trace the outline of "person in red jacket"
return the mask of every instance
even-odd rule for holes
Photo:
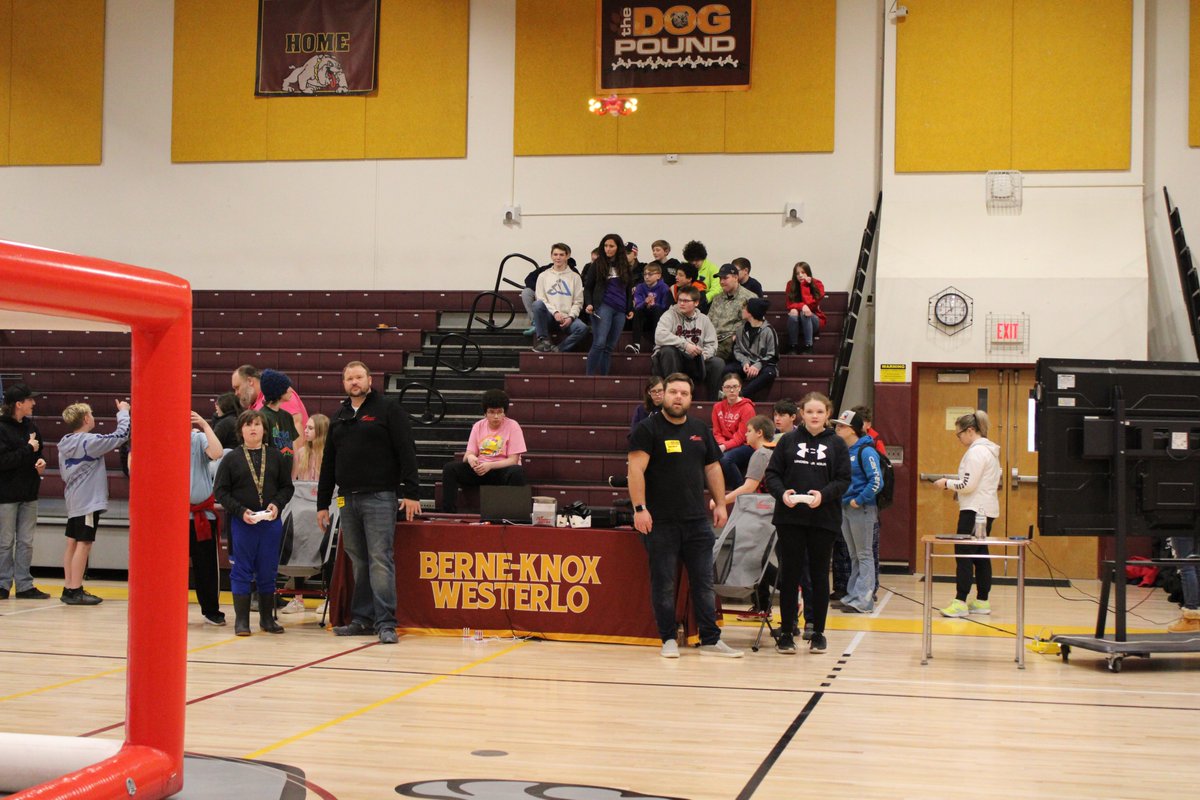
[[[822,282],[813,278],[810,264],[802,261],[795,264],[792,278],[786,286],[785,294],[788,311],[787,321],[789,344],[792,352],[803,354],[813,352],[813,341],[825,324],[826,318],[819,305],[825,293]],[[802,333],[804,342],[803,349],[797,349]]]
[[[722,399],[713,404],[712,415],[713,434],[722,453],[721,466],[728,487],[740,486],[744,481],[744,474],[754,450],[746,443],[746,425],[756,415],[754,402],[741,396],[742,380],[736,373],[727,373],[724,377],[722,387]]]

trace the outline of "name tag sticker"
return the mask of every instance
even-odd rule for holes
[[[665,440],[665,448],[667,453],[681,453],[682,451],[681,442],[678,440]]]
[[[345,498],[339,495],[336,500],[336,504],[338,508],[345,508]]]

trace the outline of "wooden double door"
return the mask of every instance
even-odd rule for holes
[[[955,434],[955,419],[980,408],[988,413],[991,425],[987,437],[1001,447],[1002,480],[998,490],[1000,514],[993,527],[993,537],[1026,536],[1034,530],[1035,550],[1054,566],[1055,577],[1095,578],[1097,573],[1097,541],[1095,537],[1041,537],[1036,533],[1038,456],[1034,448],[1034,370],[1032,366],[1007,366],[1001,367],[921,367],[918,371],[918,473],[925,478],[956,474],[965,449]],[[952,492],[940,490],[927,480],[920,480],[917,489],[916,522],[917,543],[923,535],[955,532],[959,507]],[[1049,569],[1032,554],[1026,563],[1029,577],[1050,577]],[[940,574],[953,573],[953,561],[937,558],[934,570]],[[1001,575],[1010,562],[996,562]],[[913,563],[921,564],[921,553],[913,552]]]

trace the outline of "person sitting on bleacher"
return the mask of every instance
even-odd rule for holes
[[[68,605],[97,605],[102,599],[86,591],[82,585],[83,575],[97,531],[99,518],[108,506],[108,477],[104,455],[115,450],[128,441],[130,433],[130,403],[117,400],[117,426],[114,432],[107,434],[91,433],[96,424],[90,406],[84,403],[71,404],[61,414],[70,431],[58,444],[60,473],[64,482],[67,517],[66,532],[67,542],[64,557],[64,586],[60,600]]]
[[[252,365],[247,364],[241,366],[233,373],[231,385],[243,410],[260,410],[264,403],[260,385],[261,371]],[[291,388],[289,392],[281,398],[280,407],[292,415],[295,429],[303,430],[309,415],[303,402],[295,389]]]
[[[753,293],[741,286],[738,280],[738,270],[731,264],[723,264],[718,273],[720,290],[716,295],[710,297],[710,306],[706,313],[713,325],[717,336],[717,346],[716,355],[727,362],[732,359],[735,339],[742,320],[742,311],[747,301],[755,298]]]
[[[750,261],[743,257],[739,257],[732,260],[732,264],[737,268],[739,283],[745,288],[753,293],[760,298],[764,298],[764,291],[760,282],[751,277],[751,272],[752,266]]]
[[[697,308],[702,292],[691,286],[679,287],[675,305],[663,314],[655,333],[655,350],[652,361],[654,374],[666,375],[680,372],[705,385],[709,398],[718,398],[724,369],[724,361],[714,356],[717,344],[715,330],[710,320]]]
[[[675,284],[677,273],[681,265],[678,259],[670,257],[671,245],[666,240],[660,239],[652,243],[652,252],[654,259],[651,263],[657,264],[661,268],[663,281],[670,287]]]
[[[441,512],[457,513],[458,486],[502,485],[517,486],[526,485],[526,478],[521,463],[521,456],[527,450],[520,424],[506,416],[510,403],[508,395],[501,389],[490,389],[483,393],[482,404],[486,416],[474,424],[468,441],[466,454],[463,461],[450,461],[443,467]]]
[[[536,298],[532,305],[532,318],[536,336],[535,352],[548,352],[555,350],[562,352],[570,352],[588,331],[587,327],[579,318],[583,303],[583,285],[580,276],[569,267],[570,248],[565,244],[556,242],[551,249],[551,266],[540,274],[537,279],[535,292]],[[551,345],[550,336],[553,331],[567,331],[567,338],[556,348]]]
[[[764,321],[769,301],[759,298],[751,298],[742,309],[743,324],[737,329],[733,351],[733,360],[728,363],[725,369],[727,373],[734,372],[743,378],[744,384],[742,394],[749,399],[757,401],[766,397],[778,374],[778,341],[776,332]]]
[[[541,275],[553,266],[553,261],[552,263],[536,267],[526,275],[523,282],[524,286],[520,293],[521,300],[528,317],[529,325],[522,333],[526,336],[533,336],[536,331],[534,319],[534,305],[537,299],[537,282]],[[579,274],[574,259],[567,257],[566,261],[567,265],[574,273]],[[562,245],[566,250],[568,256],[570,255],[570,248]],[[552,246],[552,256],[554,247],[561,246],[557,244]]]
[[[635,354],[640,354],[646,330],[650,330],[650,340],[647,345],[649,349],[653,347],[653,334],[662,315],[673,304],[669,288],[661,278],[662,274],[660,265],[653,262],[644,266],[642,282],[636,285],[633,293],[634,313],[632,324],[632,343],[626,346],[626,351]]]

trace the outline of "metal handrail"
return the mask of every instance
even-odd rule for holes
[[[419,416],[409,413],[414,421],[424,425],[434,425],[440,423],[445,417],[447,406],[444,396],[436,387],[439,366],[444,366],[459,374],[470,374],[482,365],[482,350],[478,344],[462,334],[451,332],[441,336],[437,343],[434,356],[434,362],[428,381],[410,381],[400,388],[399,401],[403,407],[406,394],[411,390],[423,390],[425,394],[424,411]],[[443,349],[454,340],[461,340],[458,363],[443,359]],[[467,365],[466,354],[468,346],[474,348],[474,363]],[[437,411],[432,411],[435,399],[439,407]]]

